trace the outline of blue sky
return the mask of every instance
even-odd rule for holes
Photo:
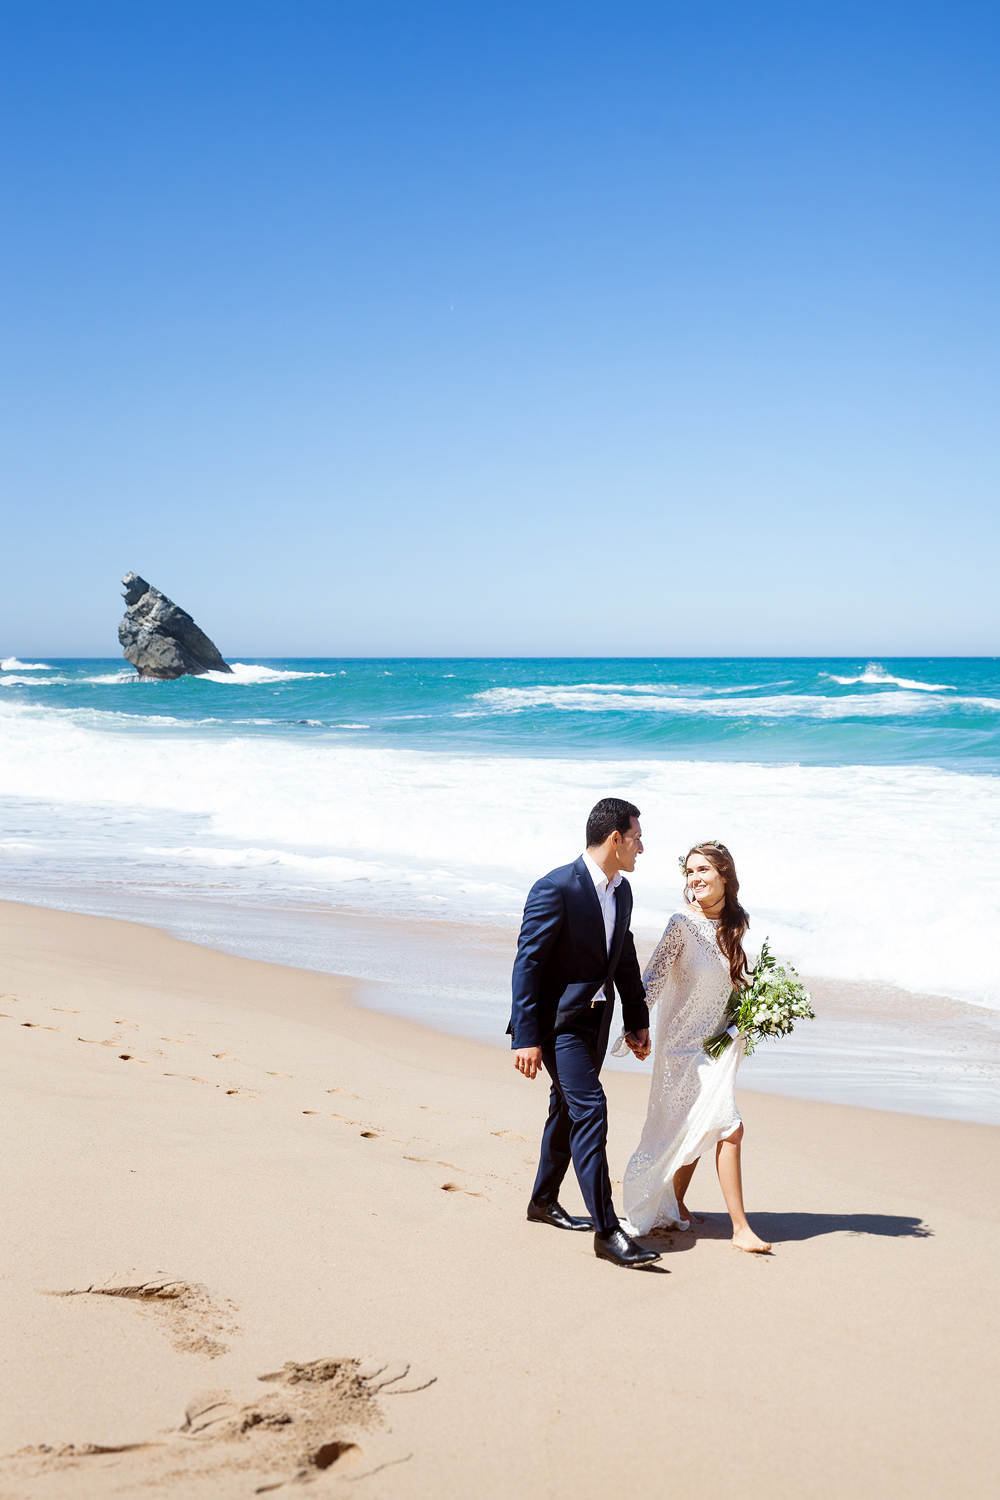
[[[229,656],[304,654],[995,654],[1000,648],[996,609],[998,396],[998,12],[986,4],[758,4],[420,3],[25,0],[0,4],[0,278],[3,403],[0,654],[117,655],[118,577],[133,567],[189,609]]]

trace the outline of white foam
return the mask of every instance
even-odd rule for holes
[[[277,669],[256,665],[233,662],[230,673],[214,671],[201,674],[193,680],[208,681],[230,686],[242,686],[294,680],[302,680],[331,677],[339,674],[323,672],[307,672]]]
[[[0,678],[0,686],[16,686],[45,687],[88,684],[147,682],[155,681],[155,679],[141,678],[131,670],[116,673],[73,678],[62,676],[39,678],[28,678],[17,675],[6,675]]]
[[[73,679],[59,679],[60,682],[65,682],[93,684],[123,684],[162,685],[160,680],[142,676],[129,667],[113,673],[101,674]]]
[[[0,660],[0,671],[48,671],[53,669],[47,664],[21,662],[15,657],[11,656]]]
[[[785,679],[766,683],[729,687],[710,687],[706,690],[722,695],[753,691],[762,691],[768,688],[780,687],[789,685],[795,680],[791,679]]]
[[[66,706],[54,707],[31,700],[23,701],[7,700],[2,703],[3,721],[8,722],[23,718],[51,722],[61,721],[86,728],[101,727],[113,731],[130,732],[136,724],[157,723],[178,724],[184,722],[173,716],[153,714],[149,712],[133,713],[122,710],[99,709],[82,706],[72,707]],[[204,722],[227,722],[208,720]]]
[[[28,678],[17,675],[5,675],[0,678],[0,686],[50,686],[68,682],[68,679],[61,678],[51,679],[36,679]]]
[[[916,680],[890,675],[878,662],[869,662],[862,674],[852,677],[844,677],[826,673],[819,673],[820,677],[844,685],[863,684],[874,685],[895,685],[903,688],[928,692],[957,691],[953,686],[945,684],[928,684]]]
[[[517,888],[495,881],[470,879],[467,874],[439,866],[426,867],[338,855],[309,855],[284,849],[251,847],[235,848],[203,843],[176,847],[146,847],[147,854],[175,861],[186,869],[199,866],[216,870],[280,870],[294,873],[296,882],[325,888],[338,887],[342,895],[355,883],[382,887],[392,892],[397,901],[403,892],[444,902],[458,894],[487,900],[495,917],[497,901],[517,904],[519,895]],[[470,903],[467,898],[462,904],[466,916],[470,915]]]
[[[527,886],[542,872],[579,854],[585,813],[602,794],[627,795],[642,808],[647,850],[633,881],[639,926],[657,931],[681,901],[676,857],[699,838],[723,838],[736,853],[755,944],[769,934],[776,949],[808,974],[878,981],[1000,1007],[995,951],[1000,922],[1000,779],[919,767],[804,767],[691,762],[552,759],[414,751],[309,737],[247,737],[142,721],[143,734],[125,728],[119,716],[20,709],[0,703],[0,783],[7,795],[53,808],[61,830],[49,853],[68,880],[98,877],[127,885],[142,862],[160,861],[157,892],[232,889],[290,901],[297,894],[362,910],[442,913],[452,918],[517,922]]]
[[[534,708],[551,708],[564,712],[605,713],[618,711],[660,713],[691,717],[837,720],[847,718],[875,718],[902,715],[930,715],[940,712],[941,707],[924,686],[920,692],[897,691],[890,694],[855,694],[829,698],[818,694],[793,694],[750,698],[726,697],[703,698],[680,692],[676,696],[648,691],[642,695],[616,690],[613,686],[569,685],[523,688],[491,688],[474,696],[485,707],[478,712],[515,713]],[[964,696],[947,698],[948,708],[961,704],[1000,713],[1000,699]],[[476,717],[475,711],[463,711],[454,717]]]

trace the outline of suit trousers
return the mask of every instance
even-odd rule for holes
[[[619,1221],[612,1204],[611,1184],[606,1152],[608,1121],[606,1097],[599,1076],[606,1039],[603,1025],[599,1031],[582,1027],[557,1033],[542,1049],[543,1065],[551,1077],[550,1106],[542,1137],[540,1159],[532,1196],[540,1202],[554,1202],[571,1160],[584,1200],[597,1232],[605,1233],[618,1227]]]

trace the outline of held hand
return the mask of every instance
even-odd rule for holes
[[[644,1060],[649,1056],[651,1048],[648,1027],[632,1032],[626,1033],[624,1039],[626,1044],[638,1060]]]
[[[514,1050],[514,1064],[517,1070],[529,1079],[534,1079],[541,1068],[542,1052],[541,1047],[525,1047]]]

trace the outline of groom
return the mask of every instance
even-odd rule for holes
[[[566,1230],[595,1230],[594,1248],[597,1256],[629,1268],[660,1260],[658,1253],[641,1248],[622,1229],[613,1207],[607,1156],[607,1101],[598,1076],[608,1044],[616,986],[621,996],[627,1043],[639,1059],[649,1054],[648,1013],[630,926],[633,894],[623,872],[631,872],[643,850],[638,808],[620,798],[605,798],[592,809],[587,822],[586,851],[574,863],[555,869],[535,883],[527,898],[512,979],[513,1003],[510,1027],[516,1069],[532,1080],[543,1065],[551,1078],[550,1107],[542,1138],[540,1160],[527,1218]],[[558,1204],[558,1192],[571,1160],[591,1218],[573,1218]]]

